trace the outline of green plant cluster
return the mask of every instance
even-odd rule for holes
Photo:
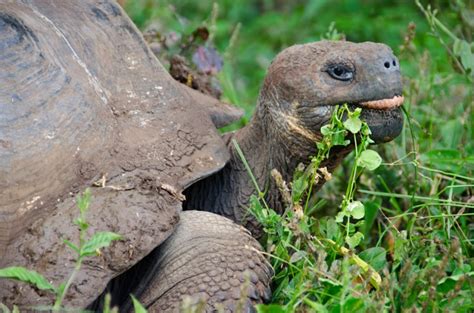
[[[423,259],[418,259],[420,241],[411,250],[405,232],[396,235],[390,251],[379,245],[356,251],[375,220],[375,212],[368,202],[367,208],[360,200],[354,200],[357,178],[365,170],[373,171],[381,165],[381,158],[376,151],[369,149],[370,130],[366,123],[359,119],[360,108],[352,112],[346,106],[335,109],[330,123],[322,128],[322,141],[317,143],[318,153],[307,167],[297,171],[289,189],[278,175],[274,175],[288,207],[282,216],[267,206],[262,191],[252,197],[250,210],[265,229],[267,254],[275,271],[273,305],[258,305],[258,312],[295,312],[311,310],[318,312],[371,312],[392,310],[403,311],[412,309],[468,312],[473,308],[471,287],[468,281],[474,274],[467,259],[462,258],[459,241],[456,237],[448,248],[441,245],[432,251],[426,250]],[[308,213],[314,208],[310,202],[311,188],[322,179],[331,179],[326,169],[320,166],[334,146],[349,145],[348,134],[353,136],[355,157],[345,194],[342,199],[339,213],[334,217],[316,218]],[[443,257],[437,258],[438,249],[444,249]],[[392,264],[388,263],[387,254],[393,255]],[[240,149],[236,146],[241,158],[247,163]],[[250,168],[245,165],[251,176]],[[343,122],[343,115],[348,117]]]

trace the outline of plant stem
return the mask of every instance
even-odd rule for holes
[[[75,268],[74,269],[61,292],[57,297],[55,303],[53,307],[53,311],[59,311],[61,308],[62,303],[68,290],[75,278],[81,267],[83,259],[83,257],[79,257],[76,262]]]
[[[263,201],[263,203],[266,209],[269,210],[269,208],[264,198],[264,194],[261,190],[251,169],[243,153],[243,152],[235,139],[232,139],[232,142],[237,152],[247,171],[250,176],[255,188],[258,193],[258,199]]]

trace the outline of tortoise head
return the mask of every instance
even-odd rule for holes
[[[352,107],[363,107],[361,118],[367,122],[372,132],[371,138],[377,143],[390,141],[399,135],[402,129],[403,119],[400,108],[403,101],[400,70],[398,61],[389,47],[383,44],[367,42],[363,43],[355,43],[340,41],[323,41],[319,42],[293,46],[280,53],[271,64],[260,95],[260,106],[256,114],[271,116],[275,122],[289,124],[308,138],[320,138],[320,127],[327,123],[336,105],[347,103]]]

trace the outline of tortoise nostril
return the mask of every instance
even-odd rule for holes
[[[385,62],[384,65],[387,69],[390,68],[390,62]]]
[[[395,60],[392,60],[392,65],[395,67],[397,63],[396,62]]]

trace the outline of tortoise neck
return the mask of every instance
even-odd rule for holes
[[[247,224],[251,217],[247,210],[251,195],[256,193],[254,184],[246,168],[233,143],[233,139],[241,149],[260,188],[263,190],[266,184],[267,170],[266,160],[268,159],[268,140],[263,133],[259,124],[253,121],[237,132],[225,134],[223,138],[226,142],[230,155],[229,161],[222,170],[192,185],[184,192],[186,199],[183,205],[185,210],[201,210],[213,212],[231,219],[238,223],[246,226],[252,231],[257,228]]]
[[[295,168],[301,163],[305,164],[309,161],[310,157],[316,153],[315,137],[311,138],[294,131],[291,126],[285,118],[286,116],[277,112],[272,112],[268,109],[276,106],[272,103],[262,100],[261,101],[254,116],[249,124],[244,128],[236,133],[233,137],[240,147],[258,184],[260,190],[265,192],[265,199],[270,207],[280,213],[284,210],[280,193],[274,180],[271,176],[271,171],[275,168],[282,176],[284,181],[289,182],[292,180]],[[243,168],[243,164],[232,143],[228,146],[231,152],[232,164],[240,170],[234,172],[233,175],[242,175],[241,181],[247,180],[247,184],[242,184],[242,186],[251,186],[253,193],[257,193],[248,172]],[[246,205],[241,209],[247,210],[249,197],[240,201]]]
[[[249,124],[234,133],[223,135],[230,153],[230,160],[221,171],[194,184],[185,191],[186,199],[184,210],[201,210],[210,211],[228,217],[239,223],[244,225],[253,232],[260,229],[248,212],[250,197],[257,192],[254,184],[246,168],[233,143],[233,139],[241,149],[260,190],[265,192],[267,204],[278,212],[283,211],[278,190],[271,178],[270,173],[272,169],[277,169],[286,181],[290,181],[295,167],[301,162],[306,162],[315,150],[315,144],[306,138],[301,138],[289,132],[286,124],[263,111],[270,105],[264,103],[260,103],[254,116]]]
[[[314,139],[298,130],[296,131],[288,121],[285,114],[267,111],[269,107],[274,107],[273,103],[266,103],[261,101],[254,116],[248,125],[234,133],[224,135],[230,154],[230,160],[221,171],[193,185],[185,191],[187,200],[184,206],[187,210],[201,210],[210,211],[227,217],[245,226],[257,236],[260,232],[260,227],[248,211],[250,197],[257,192],[254,183],[233,143],[233,139],[241,149],[260,190],[265,192],[265,199],[270,207],[281,214],[284,208],[278,188],[270,174],[273,169],[278,170],[286,182],[291,182],[295,168],[300,163],[307,164],[311,156],[316,153],[316,147]],[[331,172],[347,153],[343,151],[335,154],[332,160],[324,164]]]

